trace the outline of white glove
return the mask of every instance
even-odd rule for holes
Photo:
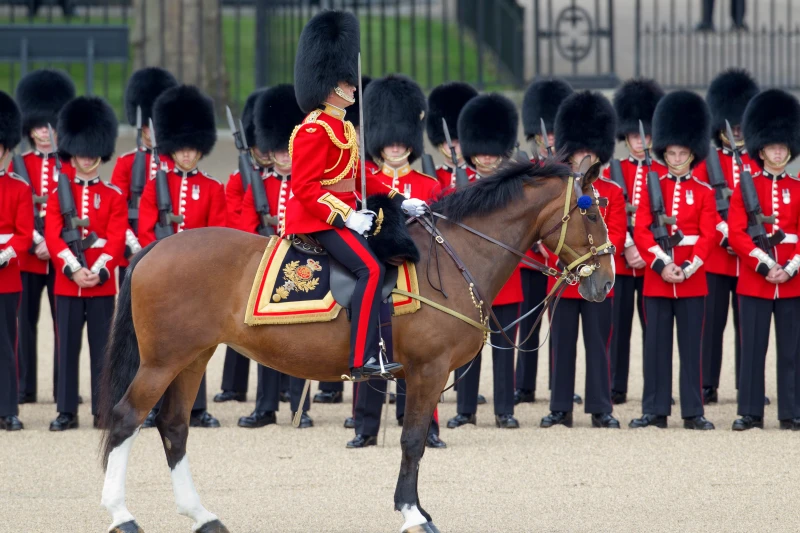
[[[401,207],[404,212],[410,216],[421,216],[426,212],[427,206],[426,202],[422,200],[414,198],[410,198],[403,201]]]
[[[346,227],[362,235],[366,234],[372,226],[373,222],[373,216],[371,213],[357,212],[352,212],[345,222]]]

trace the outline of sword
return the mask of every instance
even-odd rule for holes
[[[543,118],[540,118],[540,122],[542,141],[547,151],[548,156],[552,156],[553,152],[552,148],[549,144],[548,139],[546,127]]]
[[[293,427],[298,428],[300,424],[303,411],[304,404],[309,392],[310,384],[311,380],[306,379],[302,393],[300,398],[300,402],[293,418],[292,423]]]
[[[363,116],[363,92],[362,76],[361,55],[359,51],[358,58],[358,83],[359,105],[359,115],[360,133],[359,137],[360,165],[361,183],[362,205],[362,210],[367,210],[366,175],[365,159],[366,155],[364,139],[365,139],[365,126]]]

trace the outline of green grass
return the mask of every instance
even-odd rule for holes
[[[387,73],[398,72],[412,76],[426,89],[445,82],[445,52],[443,43],[447,42],[447,80],[459,79],[462,67],[459,49],[459,37],[456,25],[434,20],[430,22],[431,42],[430,55],[427,46],[428,23],[423,17],[417,17],[412,40],[412,23],[409,17],[387,16],[383,24],[379,16],[373,15],[369,21],[366,16],[361,16],[361,24],[364,74],[379,77]],[[237,109],[255,87],[255,18],[243,15],[238,21],[234,15],[223,15],[223,59],[227,73],[229,101]],[[269,22],[270,55],[269,70],[270,84],[291,83],[296,43],[305,19],[291,16],[273,16]],[[125,84],[134,64],[132,60],[128,65],[96,65],[93,80],[93,93],[106,97],[122,117]],[[478,49],[475,41],[468,32],[464,32],[463,69],[465,81],[478,84]],[[511,87],[491,54],[484,49],[483,76],[485,89],[506,89]],[[86,94],[85,68],[83,64],[46,64],[33,63],[30,68],[52,67],[64,69],[72,76],[79,94]],[[21,75],[19,63],[0,63],[0,90],[12,93]],[[123,18],[81,17],[75,24],[124,24]],[[33,24],[48,24],[46,17],[35,17]],[[66,23],[65,19],[54,16],[51,22],[58,24]],[[17,18],[16,24],[28,24],[28,19]],[[0,24],[10,23],[9,19],[0,17]],[[382,49],[385,41],[385,64]]]

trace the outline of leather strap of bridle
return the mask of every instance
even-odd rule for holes
[[[412,293],[395,287],[392,291],[393,294],[398,294],[406,297],[415,299],[431,307],[463,321],[472,326],[486,333],[490,333],[492,331],[484,325],[456,311],[442,305],[421,295]]]
[[[561,229],[558,243],[556,248],[554,251],[554,255],[558,257],[565,242],[567,231],[567,223],[569,220],[571,215],[570,202],[574,186],[574,174],[570,174],[566,190],[566,200],[564,206],[564,213],[561,220],[560,229]]]

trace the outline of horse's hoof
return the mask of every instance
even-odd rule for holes
[[[195,533],[229,533],[229,530],[218,520],[214,520],[207,523],[198,529]]]
[[[130,521],[122,524],[112,529],[110,533],[144,533],[144,530],[139,527],[135,521]]]
[[[432,522],[428,522],[421,525],[416,525],[408,528],[402,531],[402,533],[440,533],[437,527]]]

